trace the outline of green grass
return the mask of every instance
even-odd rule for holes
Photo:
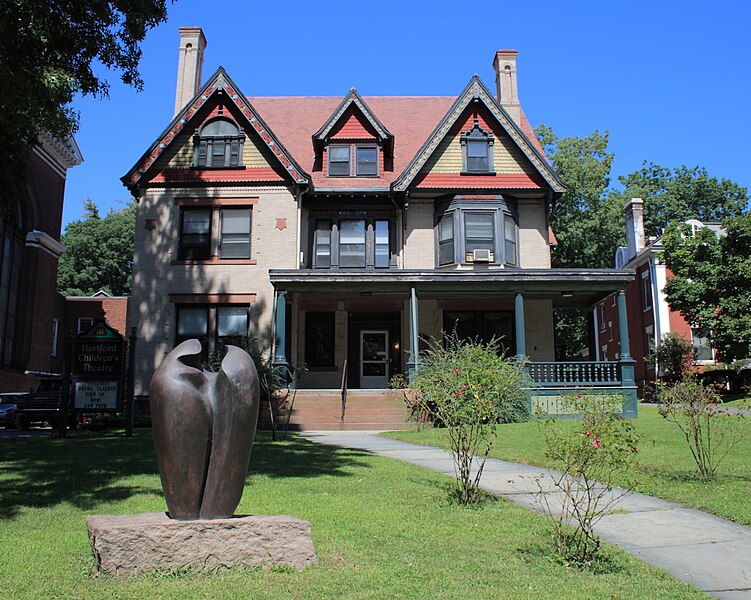
[[[310,521],[320,564],[300,572],[254,569],[209,575],[165,574],[124,581],[95,576],[84,521],[91,514],[124,514],[165,510],[148,430],[140,430],[130,440],[114,434],[91,434],[65,440],[41,439],[3,442],[0,470],[0,587],[2,598],[180,598],[572,598],[702,598],[703,594],[615,548],[607,547],[611,568],[599,573],[582,572],[561,565],[551,557],[549,528],[543,517],[499,499],[489,499],[479,507],[467,509],[447,500],[450,478],[410,465],[358,452],[315,445],[297,438],[274,444],[262,433],[254,448],[248,483],[238,514],[290,514]]]
[[[674,501],[688,507],[701,509],[746,525],[751,525],[751,504],[748,500],[751,495],[751,419],[745,419],[743,425],[747,432],[745,439],[720,465],[717,479],[707,484],[701,481],[684,437],[677,426],[660,417],[655,406],[640,405],[635,425],[641,437],[639,458],[642,468],[637,474],[637,491]],[[540,422],[527,423],[498,426],[497,439],[491,457],[530,464],[547,466],[552,464],[545,456],[545,444]],[[424,429],[419,431],[395,432],[384,434],[390,437],[419,444],[449,447],[444,429]]]

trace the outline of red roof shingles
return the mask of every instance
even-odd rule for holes
[[[315,156],[312,135],[318,131],[340,104],[342,98],[328,97],[250,97],[248,100],[286,148],[312,177],[316,189],[338,189],[387,188],[401,174],[445,115],[454,101],[455,97],[363,97],[364,100],[386,129],[394,135],[394,156],[393,171],[383,171],[378,178],[331,178],[326,176],[325,170],[314,170]]]

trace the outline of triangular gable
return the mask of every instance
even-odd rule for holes
[[[476,100],[481,101],[517,146],[531,163],[545,182],[550,186],[553,191],[562,193],[566,187],[543,156],[482,82],[475,74],[452,106],[404,171],[394,183],[392,187],[393,191],[405,191],[417,176],[438,147],[460,118],[470,103]]]
[[[373,129],[386,150],[390,153],[393,151],[393,136],[378,119],[354,87],[353,87],[337,108],[318,131],[312,136],[313,141],[317,148],[326,143],[329,137],[343,118],[348,112],[350,108],[356,109],[363,116]]]
[[[171,143],[184,133],[189,123],[198,112],[215,94],[222,92],[237,108],[244,116],[266,146],[276,158],[295,183],[304,185],[309,183],[309,177],[280,142],[225,71],[223,67],[219,67],[197,94],[173,119],[168,126],[146,152],[121,180],[134,196],[144,175],[157,161]]]

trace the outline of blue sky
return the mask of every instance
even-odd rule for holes
[[[751,138],[751,45],[748,28],[751,23],[751,3],[741,1],[559,1],[512,2],[468,0],[464,2],[392,0],[370,3],[335,0],[271,2],[179,0],[169,7],[169,20],[146,35],[141,66],[145,88],[139,93],[121,84],[115,74],[106,75],[111,84],[110,99],[79,99],[74,106],[81,112],[81,128],[76,138],[86,161],[69,172],[63,224],[79,218],[84,198],[91,197],[104,211],[129,195],[119,180],[168,124],[173,112],[180,26],[202,26],[208,41],[204,66],[204,80],[221,64],[247,96],[285,95],[344,96],[354,85],[362,95],[458,95],[475,72],[494,90],[492,59],[497,48],[518,49],[518,83],[520,100],[533,127],[545,122],[560,136],[585,135],[596,129],[610,131],[610,150],[616,154],[612,178],[638,169],[646,159],[666,167],[704,165],[713,176],[751,187],[751,173],[747,148]]]

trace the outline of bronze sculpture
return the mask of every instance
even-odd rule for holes
[[[182,343],[169,353],[154,374],[151,384],[150,399],[154,438],[159,469],[170,518],[182,520],[227,518],[233,516],[243,492],[257,421],[260,403],[259,380],[255,366],[249,354],[234,346],[229,346],[218,373],[210,373],[188,363],[197,361],[202,346],[198,340],[192,339]]]

